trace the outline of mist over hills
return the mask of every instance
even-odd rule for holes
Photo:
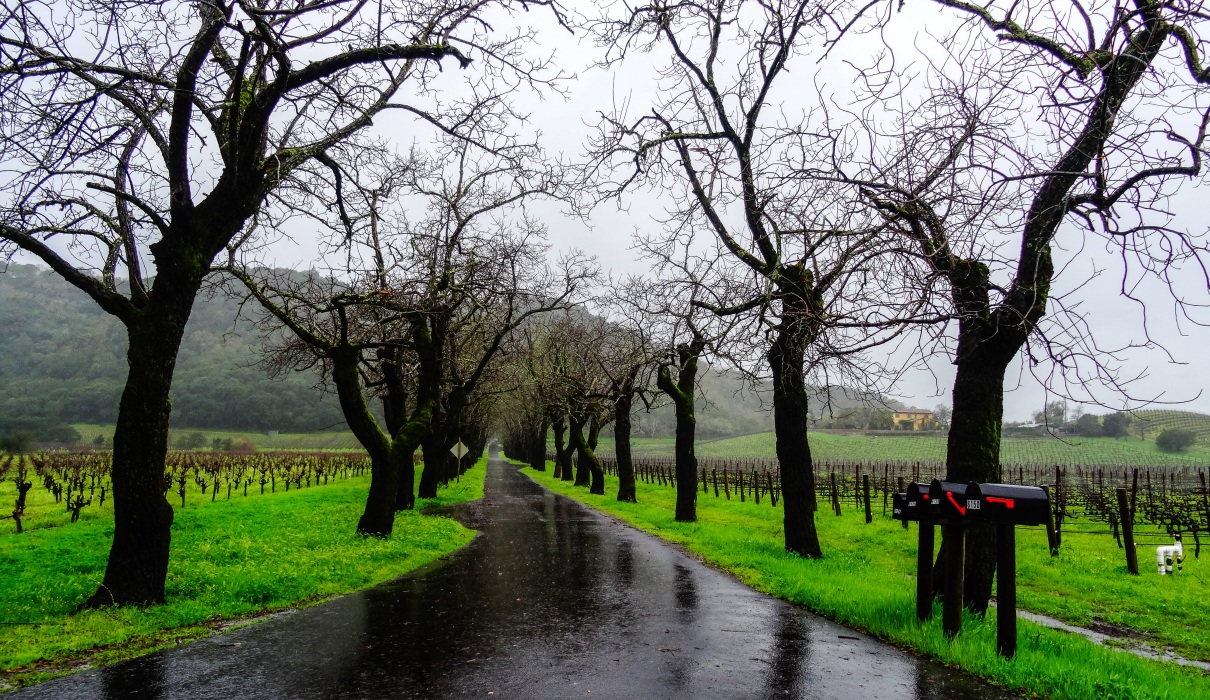
[[[44,267],[12,264],[0,277],[0,434],[26,429],[45,441],[71,441],[69,423],[111,424],[116,420],[118,404],[126,375],[126,333],[120,322],[100,310],[87,296]],[[172,427],[222,430],[300,432],[345,428],[335,395],[315,389],[316,376],[311,373],[292,373],[273,379],[259,365],[259,333],[247,319],[237,321],[238,303],[229,297],[201,295],[195,303],[180,351],[172,392]],[[736,372],[704,371],[698,401],[698,434],[705,439],[772,431],[771,395],[762,384],[757,392]],[[811,401],[816,427],[831,427],[830,417],[852,415],[859,408],[897,405],[875,396],[854,396],[834,391],[829,412],[818,389]],[[635,437],[665,437],[673,434],[675,420],[671,406],[663,405],[647,413],[635,402]]]
[[[19,429],[32,431],[44,440],[56,440],[52,433],[68,422],[113,424],[126,375],[126,333],[121,323],[96,307],[88,297],[50,271],[33,265],[10,265],[0,277],[0,417],[0,434]],[[202,297],[195,302],[179,356],[172,392],[172,423],[174,427],[300,432],[345,426],[335,396],[313,389],[316,375],[294,373],[274,379],[258,366],[259,336],[248,321],[236,322],[238,303],[226,297]]]

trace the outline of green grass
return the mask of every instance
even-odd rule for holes
[[[199,502],[176,510],[165,605],[142,608],[129,607],[71,613],[95,590],[102,577],[113,530],[112,519],[98,518],[65,526],[0,536],[0,629],[0,666],[9,684],[19,686],[69,672],[80,663],[108,663],[213,632],[218,620],[234,620],[315,602],[391,580],[466,545],[475,533],[449,518],[406,512],[397,514],[393,536],[387,539],[364,538],[353,532],[363,506],[369,477],[356,477],[338,483],[253,498]],[[440,491],[437,498],[418,501],[417,508],[473,500],[483,497],[483,460],[461,480]]]
[[[1011,690],[1059,699],[1144,698],[1210,698],[1210,681],[1200,671],[1140,658],[1021,620],[1018,656],[1004,661],[995,654],[995,619],[966,617],[962,634],[951,644],[941,633],[939,608],[932,621],[920,626],[914,616],[914,568],[916,531],[880,515],[868,527],[856,509],[847,508],[841,517],[821,512],[817,518],[825,559],[805,560],[784,552],[780,508],[701,496],[698,523],[686,524],[673,521],[674,489],[639,483],[639,504],[617,503],[607,483],[607,496],[593,496],[567,482],[555,481],[549,472],[529,474],[546,487],[575,498],[685,548],[759,590],[805,606],[828,617],[982,677]],[[1095,619],[1145,632],[1158,645],[1170,644],[1190,657],[1210,660],[1210,572],[1190,556],[1182,575],[1161,579],[1146,566],[1141,577],[1127,575],[1123,556],[1110,536],[1064,536],[1062,556],[1052,559],[1047,552],[1044,532],[1022,528],[1018,540],[1020,606],[1079,624]],[[1139,552],[1142,564],[1151,561],[1145,548]]]
[[[1156,467],[1165,466],[1204,466],[1210,463],[1210,448],[1198,446],[1179,454],[1162,453],[1152,442],[1136,438],[1089,438],[1072,436],[1068,438],[1004,438],[1001,454],[1004,464],[1083,465]],[[813,458],[820,461],[863,461],[945,462],[946,436],[853,435],[812,431],[809,436]],[[697,456],[704,457],[773,458],[775,454],[774,434],[770,432],[711,441],[699,441],[696,446]],[[671,439],[642,439],[634,441],[632,449],[637,454],[672,455],[673,443]],[[602,439],[598,451],[610,455],[614,449],[612,440]]]
[[[251,431],[235,431],[209,430],[172,427],[169,431],[169,443],[171,448],[175,449],[185,437],[194,433],[201,433],[205,438],[208,446],[215,439],[231,439],[235,441],[245,438],[249,440],[260,450],[297,450],[301,451],[316,450],[359,450],[363,448],[350,431],[330,431],[307,433],[281,433],[274,435]],[[72,426],[81,434],[81,443],[90,444],[98,436],[103,436],[106,446],[111,446],[114,426],[79,423]]]

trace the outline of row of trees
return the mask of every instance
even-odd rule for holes
[[[162,492],[172,374],[191,303],[206,283],[239,285],[266,327],[273,368],[318,370],[337,392],[345,419],[374,461],[360,532],[387,535],[396,509],[411,507],[412,451],[424,449],[423,497],[451,474],[448,446],[469,435],[481,446],[493,415],[514,446],[536,462],[553,428],[559,473],[604,492],[595,439],[611,421],[618,444],[621,499],[636,498],[626,445],[634,407],[664,395],[676,412],[677,519],[694,518],[696,378],[706,358],[769,380],[788,550],[808,557],[824,555],[815,526],[815,478],[807,432],[814,384],[880,391],[911,361],[944,354],[956,366],[946,467],[952,481],[997,481],[1005,372],[1018,356],[1053,367],[1056,380],[1118,382],[1081,316],[1056,293],[1055,247],[1102,242],[1136,271],[1168,282],[1202,244],[1170,223],[1163,203],[1181,181],[1199,177],[1209,114],[1199,4],[1042,2],[1008,7],[938,0],[934,18],[948,29],[904,63],[893,40],[870,53],[856,50],[896,19],[894,5],[823,0],[655,2],[604,8],[577,27],[600,46],[599,68],[654,71],[655,90],[600,114],[583,164],[557,164],[520,136],[517,93],[558,90],[562,76],[550,61],[524,52],[535,31],[512,18],[517,8],[543,7],[565,22],[555,2],[516,0],[461,5],[400,0],[374,9],[361,2],[129,2],[120,13],[95,0],[70,0],[74,23],[55,22],[58,4],[5,1],[0,24],[3,189],[0,241],[39,258],[126,325],[129,369],[114,440],[115,535],[105,579],[89,605],[162,601],[172,512]],[[527,201],[552,196],[585,208],[655,192],[665,213],[635,243],[651,274],[619,281],[586,312],[573,307],[597,272],[576,253],[552,260]],[[300,273],[272,269],[262,256],[267,241],[304,232],[320,241],[326,268]],[[967,602],[984,610],[994,576],[993,534],[976,529],[966,540]],[[398,155],[390,138],[406,128],[418,145]],[[439,68],[457,62],[469,79],[455,82]],[[806,75],[817,62],[830,66],[809,90]]]
[[[483,130],[492,115],[509,114],[508,94],[521,88],[549,86],[559,77],[548,61],[522,55],[533,31],[509,19],[517,9],[558,8],[544,0],[459,3],[402,1],[375,7],[359,1],[310,3],[228,0],[110,3],[93,0],[19,1],[0,5],[0,97],[6,108],[0,131],[0,162],[4,162],[0,230],[6,256],[20,250],[40,259],[126,326],[129,369],[116,423],[113,463],[114,537],[103,582],[85,606],[163,602],[173,513],[163,490],[171,382],[180,343],[195,298],[218,269],[243,282],[327,366],[338,389],[361,383],[361,360],[367,351],[382,356],[371,371],[395,383],[403,328],[389,338],[358,333],[356,321],[381,313],[364,282],[387,282],[375,290],[390,291],[385,264],[338,282],[311,274],[300,290],[328,296],[328,306],[316,306],[314,297],[293,298],[300,285],[270,286],[249,262],[268,240],[292,233],[299,220],[332,207],[346,223],[345,176],[361,154],[374,151],[368,128],[389,117],[396,127],[423,137],[441,133],[470,144],[467,128]],[[369,420],[360,391],[341,390],[341,405],[360,439],[374,447],[375,482],[361,527],[368,532],[389,530],[384,514],[397,500],[398,470],[383,467],[382,453],[436,432],[391,411],[389,438]],[[427,315],[410,292],[399,291],[404,302],[393,312],[419,318],[409,331],[420,352],[432,353],[443,367],[450,339],[425,336],[454,322],[446,309]],[[446,375],[425,385],[415,418],[436,416]],[[347,252],[364,244],[363,233],[347,223],[348,236],[330,241]],[[462,68],[467,79],[442,81],[446,63]],[[508,158],[503,146],[477,142],[482,151]],[[454,400],[451,412],[470,420],[467,407]],[[316,178],[326,171],[325,190],[316,191]]]
[[[723,0],[708,3],[650,2],[592,25],[610,68],[646,61],[658,65],[658,90],[648,103],[635,100],[603,116],[591,148],[593,180],[602,198],[625,198],[636,189],[658,190],[666,199],[664,227],[637,242],[663,280],[688,287],[681,309],[701,309],[756,342],[727,351],[752,369],[761,355],[772,386],[778,458],[784,492],[786,549],[809,557],[823,556],[814,524],[814,476],[807,434],[808,376],[879,376],[895,370],[872,358],[871,349],[913,337],[923,356],[946,354],[956,367],[946,462],[949,480],[997,482],[1006,370],[1023,352],[1031,363],[1049,362],[1057,378],[1086,384],[1090,376],[1121,389],[1112,362],[1097,346],[1086,319],[1051,290],[1060,271],[1053,250],[1100,241],[1125,262],[1124,279],[1151,274],[1170,284],[1183,261],[1204,255],[1200,239],[1170,225],[1164,202],[1181,182],[1201,176],[1208,110],[1200,6],[1147,1],[1094,6],[1049,2],[1001,7],[948,0],[939,3],[960,19],[954,31],[939,37],[911,71],[898,66],[893,49],[853,66],[844,100],[803,89],[789,71],[844,49],[844,35],[876,30],[889,22],[890,6],[794,1],[753,3]],[[964,559],[969,607],[986,610],[994,575],[994,534],[975,528],[961,553],[943,543],[936,581],[949,558]],[[697,357],[690,335],[676,345],[676,358]],[[671,355],[659,386],[667,390],[675,362]],[[678,472],[693,457],[678,443]]]

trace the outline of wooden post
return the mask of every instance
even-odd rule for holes
[[[718,478],[717,469],[712,468],[711,472],[713,484],[714,494],[717,499],[719,497],[719,493]]]
[[[1210,523],[1210,491],[1207,490],[1207,481],[1205,471],[1199,470],[1198,474],[1202,490],[1202,499],[1203,509],[1207,518],[1207,522]]]
[[[1066,490],[1064,482],[1064,475],[1061,467],[1056,464],[1055,471],[1055,500],[1053,510],[1055,514],[1055,541],[1056,549],[1061,548],[1062,540],[1062,532],[1064,517],[1064,508],[1066,500]]]
[[[901,477],[897,477],[897,492],[901,493],[905,493],[905,482],[904,477],[900,476]],[[902,522],[903,529],[908,529],[908,522],[905,518]],[[930,553],[930,559],[931,557],[931,551]],[[931,548],[931,541],[930,546]]]
[[[932,573],[935,537],[935,526],[931,521],[921,520],[918,525],[917,589],[916,594],[916,612],[918,620],[923,622],[931,618],[933,609],[932,578]],[[905,527],[908,525],[905,519]]]
[[[837,484],[837,479],[834,471],[830,473],[830,479],[832,503],[836,517],[841,515],[841,509]]]
[[[778,498],[774,490],[774,486],[770,472],[766,471],[765,474],[767,482],[768,490],[772,507],[776,507]]]
[[[1139,575],[1137,556],[1133,534],[1133,519],[1130,512],[1125,488],[1118,488],[1116,492],[1119,512],[1126,556],[1128,572],[1134,575]]]
[[[708,494],[709,490],[706,469],[702,467],[701,472],[701,480],[704,494]]]
[[[882,514],[885,518],[887,512],[889,496],[890,496],[889,479],[889,465],[884,465],[883,496]]]
[[[1015,655],[1017,647],[1017,614],[1015,540],[1015,526],[1002,524],[997,526],[997,570],[996,574],[997,616],[997,652],[1005,658],[1011,658]]]
[[[1133,517],[1136,511],[1138,490],[1139,488],[1138,481],[1139,483],[1139,468],[1134,468],[1133,473],[1131,490],[1129,504],[1129,512],[1131,517],[1131,521],[1133,521]]]
[[[726,500],[730,501],[730,490],[729,483],[728,472],[726,467],[724,467],[723,474],[723,478],[724,492]]]
[[[745,486],[742,468],[737,471],[737,488],[741,503],[745,502]]]
[[[965,531],[961,524],[943,525],[943,540],[946,555],[944,600],[943,605],[943,632],[947,638],[952,639],[960,633],[962,624],[964,577]]]
[[[870,497],[870,491],[869,474],[864,474],[862,480],[862,487],[865,509],[865,520],[866,524],[870,524],[872,521],[872,515]]]
[[[1049,487],[1045,485],[1040,486],[1047,495],[1048,502],[1046,528],[1049,549],[1051,557],[1057,557],[1059,553],[1059,548],[1055,528],[1054,509],[1048,506],[1050,502],[1053,502]]]

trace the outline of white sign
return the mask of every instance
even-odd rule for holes
[[[459,460],[469,452],[469,449],[459,440],[455,446],[450,449],[451,453]]]

